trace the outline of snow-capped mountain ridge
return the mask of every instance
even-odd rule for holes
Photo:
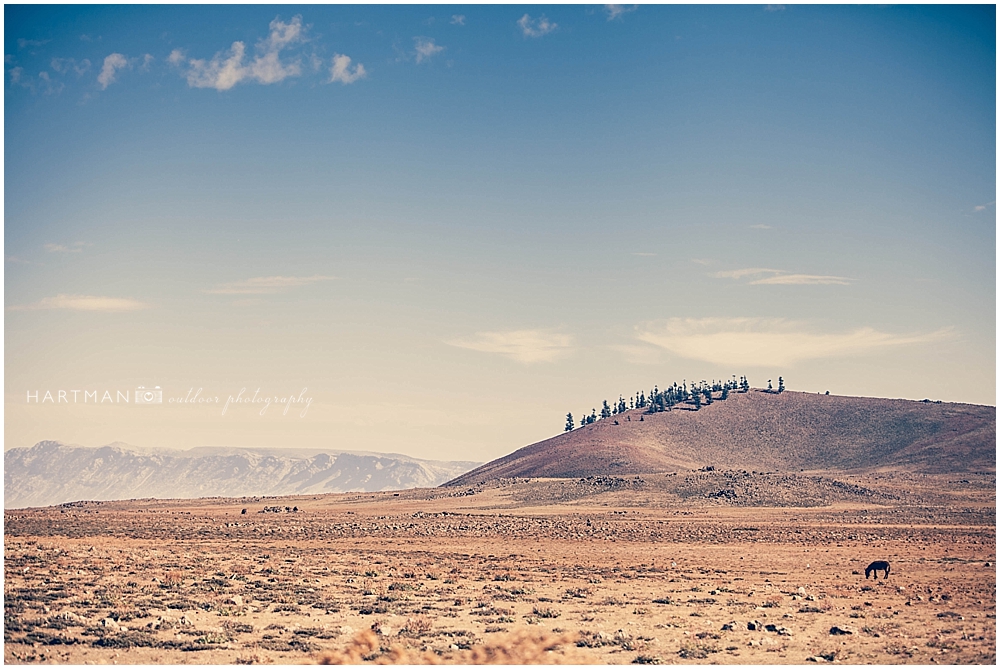
[[[43,441],[30,448],[14,448],[4,453],[5,508],[53,505],[71,501],[146,498],[187,498],[213,496],[264,496],[390,490],[436,486],[475,467],[478,463],[421,460],[402,455],[355,452],[291,450],[286,456],[278,449],[199,448],[186,451],[138,449],[119,442],[98,448],[65,445],[55,441]]]

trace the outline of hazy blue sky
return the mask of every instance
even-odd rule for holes
[[[141,446],[298,446],[402,452],[429,458],[487,460],[561,431],[564,416],[655,384],[746,375],[755,386],[782,375],[791,390],[995,404],[996,7],[648,6],[432,6],[6,7],[5,12],[5,436],[8,449],[48,438],[94,446],[119,440]],[[131,390],[158,385],[165,395],[161,406],[85,402],[27,403],[28,392]],[[306,416],[257,405],[196,405],[175,402],[192,388],[223,403],[240,392],[313,398]]]

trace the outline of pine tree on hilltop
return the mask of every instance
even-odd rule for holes
[[[568,413],[566,417],[566,422],[564,430],[566,432],[572,431],[575,427],[574,423],[574,419],[572,413]]]
[[[692,395],[695,407],[695,410],[700,410],[701,406],[701,396],[699,393],[695,393]]]
[[[785,389],[783,378],[779,376],[779,383],[777,391],[778,393],[782,393]]]
[[[721,400],[727,400],[729,392],[729,387],[727,383],[722,389]]]
[[[607,401],[608,400],[604,400],[600,417],[602,419],[609,418],[612,414],[611,410]]]

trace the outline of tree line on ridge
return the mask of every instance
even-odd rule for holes
[[[594,408],[588,415],[585,411],[579,423],[580,427],[635,409],[645,409],[644,414],[652,414],[670,410],[674,405],[683,404],[692,405],[697,412],[703,404],[710,405],[715,401],[728,399],[730,392],[747,393],[751,388],[748,378],[741,376],[738,380],[734,374],[732,379],[727,381],[697,382],[688,385],[685,380],[679,385],[675,382],[663,389],[656,386],[648,392],[642,391],[637,392],[627,400],[622,396],[612,404],[604,400],[599,414]],[[782,393],[785,389],[783,378],[779,376],[777,390],[773,387],[770,379],[765,393]],[[568,432],[576,428],[574,416],[571,412],[566,415],[564,431]]]

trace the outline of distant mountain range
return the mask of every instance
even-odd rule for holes
[[[726,401],[716,400],[698,410],[689,405],[677,405],[670,411],[647,415],[643,409],[632,410],[525,447],[460,476],[446,485],[471,485],[501,478],[568,478],[609,475],[633,475],[713,467],[753,471],[868,471],[881,469],[930,473],[996,471],[996,407],[982,405],[825,395],[794,392],[771,393],[755,389],[746,393],[731,393]]]
[[[120,443],[94,448],[66,445],[52,441],[43,441],[30,448],[14,448],[4,453],[4,508],[53,505],[78,500],[109,500],[143,498],[174,498],[262,496],[359,491],[378,491],[437,486],[475,467],[481,463],[420,460],[402,455],[359,452],[342,452],[296,449],[230,449],[200,448],[184,451],[142,449]]]

